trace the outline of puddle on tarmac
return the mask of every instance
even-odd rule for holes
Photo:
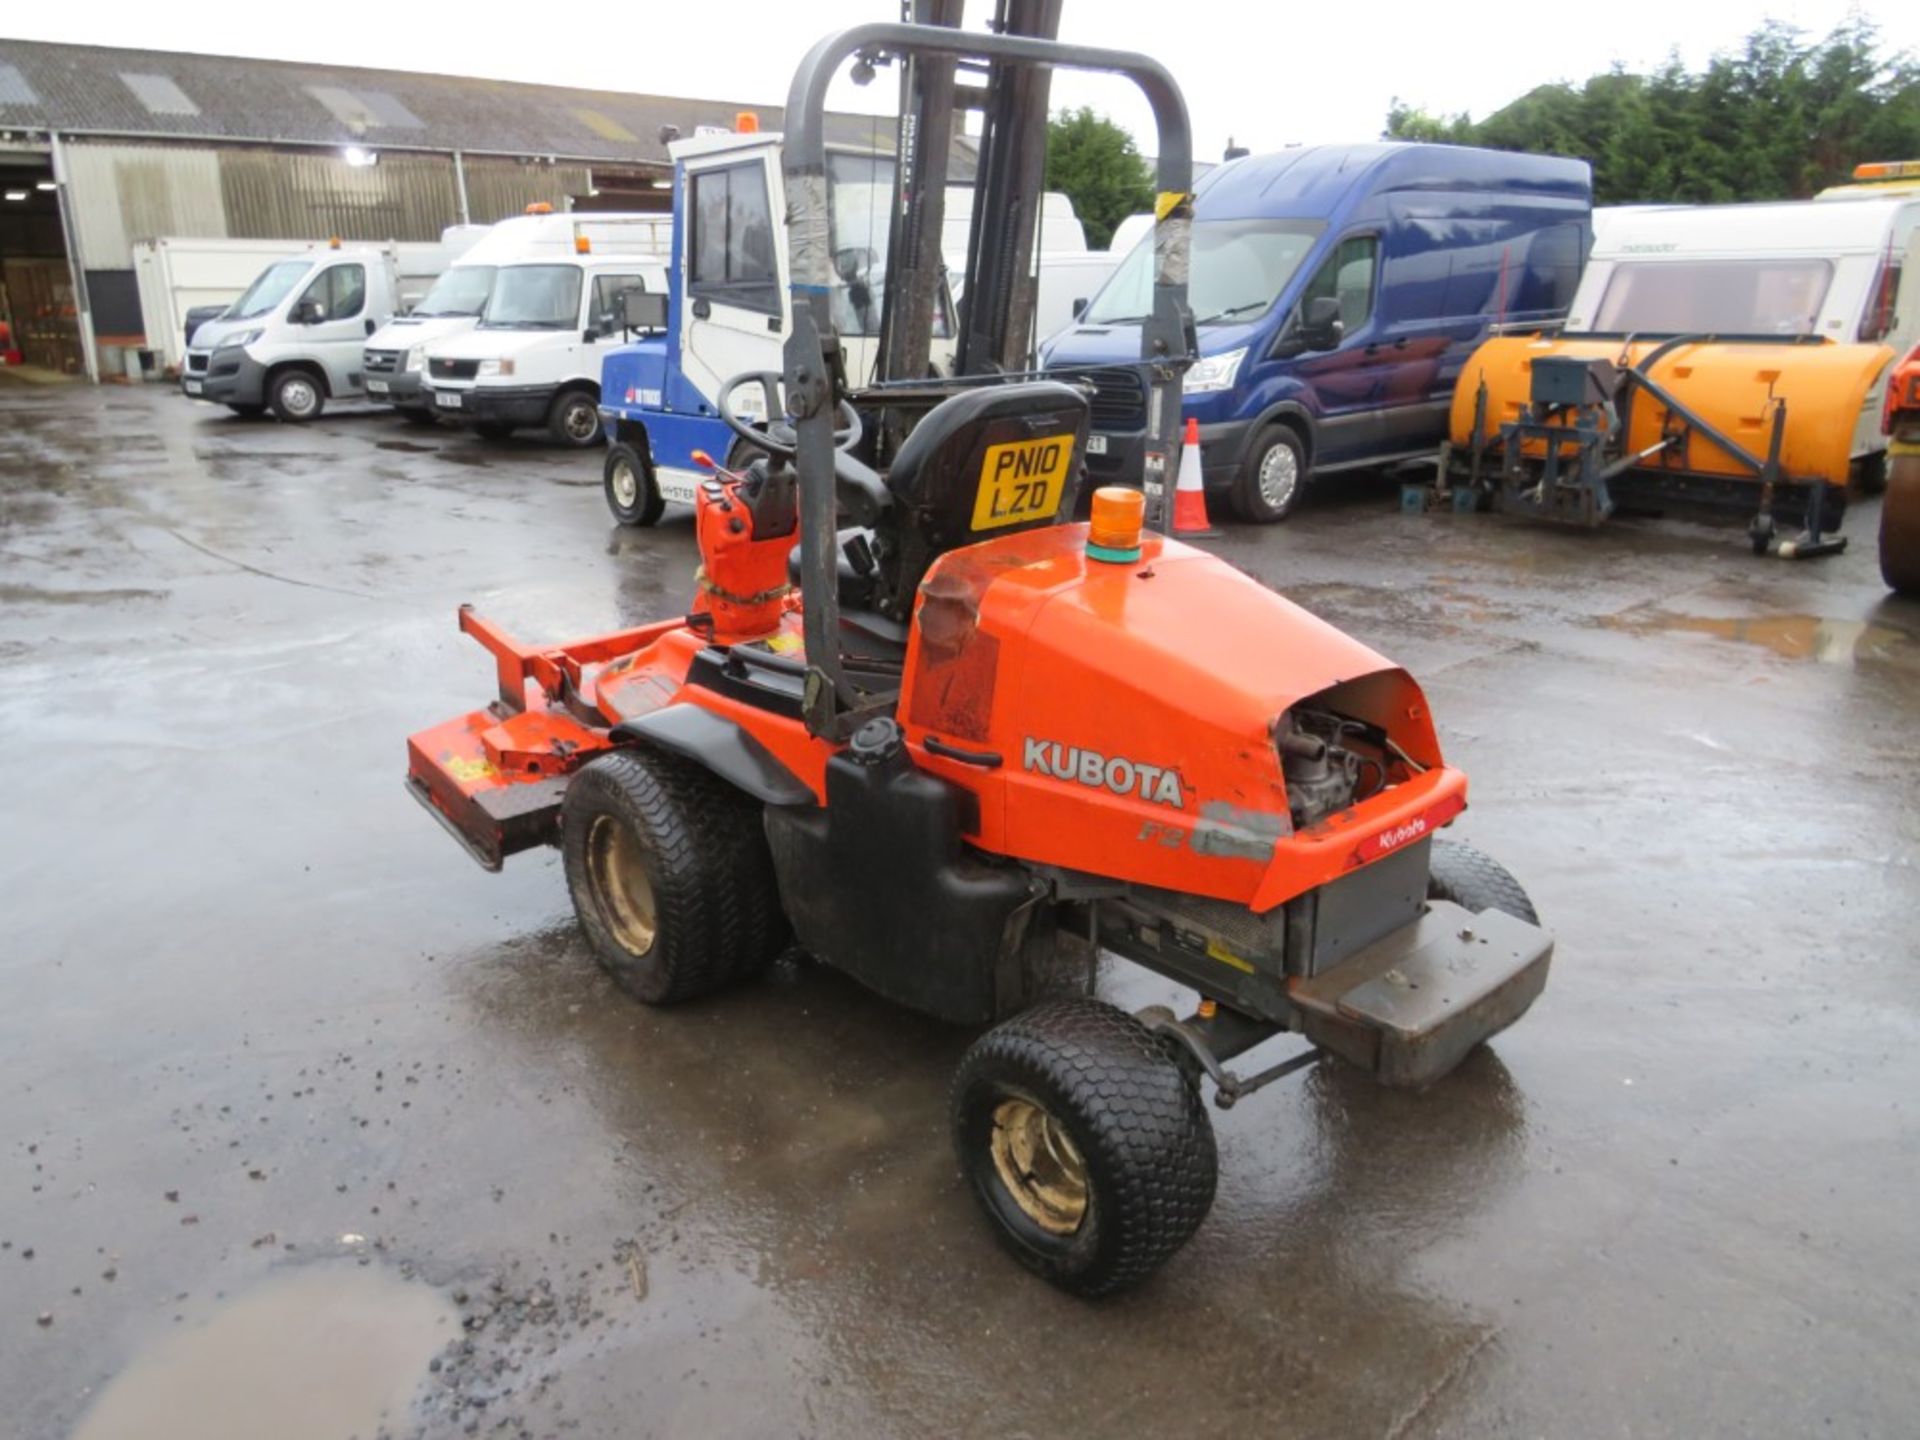
[[[1732,642],[1760,646],[1786,658],[1836,664],[1911,658],[1914,650],[1912,635],[1894,627],[1862,621],[1838,620],[1806,615],[1716,618],[1685,615],[1642,608],[1600,618],[1604,627],[1636,634],[1669,633],[1697,633]]]
[[[176,1436],[204,1440],[350,1440],[372,1440],[381,1429],[399,1430],[429,1362],[459,1331],[454,1307],[434,1290],[372,1267],[327,1265],[285,1273],[227,1301],[207,1320],[149,1346],[112,1380],[73,1434],[73,1440],[141,1440]]]

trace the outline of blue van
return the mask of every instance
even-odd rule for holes
[[[1272,523],[1291,512],[1311,476],[1432,454],[1446,434],[1450,397],[1465,361],[1495,323],[1537,324],[1566,317],[1591,241],[1591,173],[1583,160],[1440,145],[1377,143],[1299,148],[1232,160],[1209,171],[1195,186],[1190,291],[1200,357],[1186,374],[1184,415],[1198,420],[1205,485],[1243,520]],[[1041,348],[1043,368],[1081,373],[1095,390],[1087,467],[1092,482],[1141,484],[1146,391],[1138,366],[1138,319],[1151,308],[1151,237],[1129,255],[1076,321]]]

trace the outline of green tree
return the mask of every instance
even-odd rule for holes
[[[1154,188],[1146,165],[1128,132],[1086,106],[1077,110],[1060,112],[1049,120],[1045,172],[1045,188],[1069,195],[1092,248],[1105,248],[1120,222],[1131,214],[1152,210]]]
[[[1616,68],[1579,84],[1542,85],[1477,123],[1467,116],[1437,117],[1396,97],[1389,107],[1385,134],[1393,138],[1472,144],[1492,148],[1581,156],[1593,164],[1596,202],[1712,202],[1805,197],[1848,178],[1854,165],[1866,159],[1920,159],[1920,68],[1906,53],[1886,53],[1872,24],[1856,17],[1813,44],[1793,27],[1769,20],[1695,73],[1674,56],[1644,77]]]

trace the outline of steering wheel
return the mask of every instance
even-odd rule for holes
[[[741,372],[722,385],[716,402],[720,418],[736,436],[768,453],[791,460],[797,455],[797,434],[789,423],[772,419],[785,413],[779,392],[783,377],[778,371]],[[758,384],[763,395],[768,423],[765,429],[755,429],[735,414],[731,402],[736,391],[750,384]],[[859,444],[864,432],[859,413],[844,399],[838,402],[834,443],[837,451],[850,452]]]

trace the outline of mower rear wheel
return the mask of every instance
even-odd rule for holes
[[[1535,926],[1539,924],[1538,914],[1523,887],[1501,864],[1468,844],[1438,837],[1432,842],[1428,899],[1450,901],[1473,913],[1496,909]]]
[[[757,802],[690,762],[628,748],[597,757],[570,780],[561,812],[561,844],[565,874],[578,919],[600,963],[626,991],[647,1004],[665,1004],[700,996],[758,972],[780,953],[788,936]]]
[[[987,1032],[964,1054],[951,1091],[951,1124],[961,1169],[1003,1244],[1020,1262],[1063,1290],[1089,1297],[1115,1293],[1142,1282],[1194,1234],[1210,1210],[1216,1187],[1218,1153],[1197,1086],[1166,1046],[1134,1018],[1108,1004],[1086,999],[1065,999],[1036,1005]]]
[[[619,523],[626,526],[649,527],[656,524],[664,510],[664,500],[652,475],[650,466],[634,446],[621,442],[610,446],[603,468],[603,487],[608,506]]]

